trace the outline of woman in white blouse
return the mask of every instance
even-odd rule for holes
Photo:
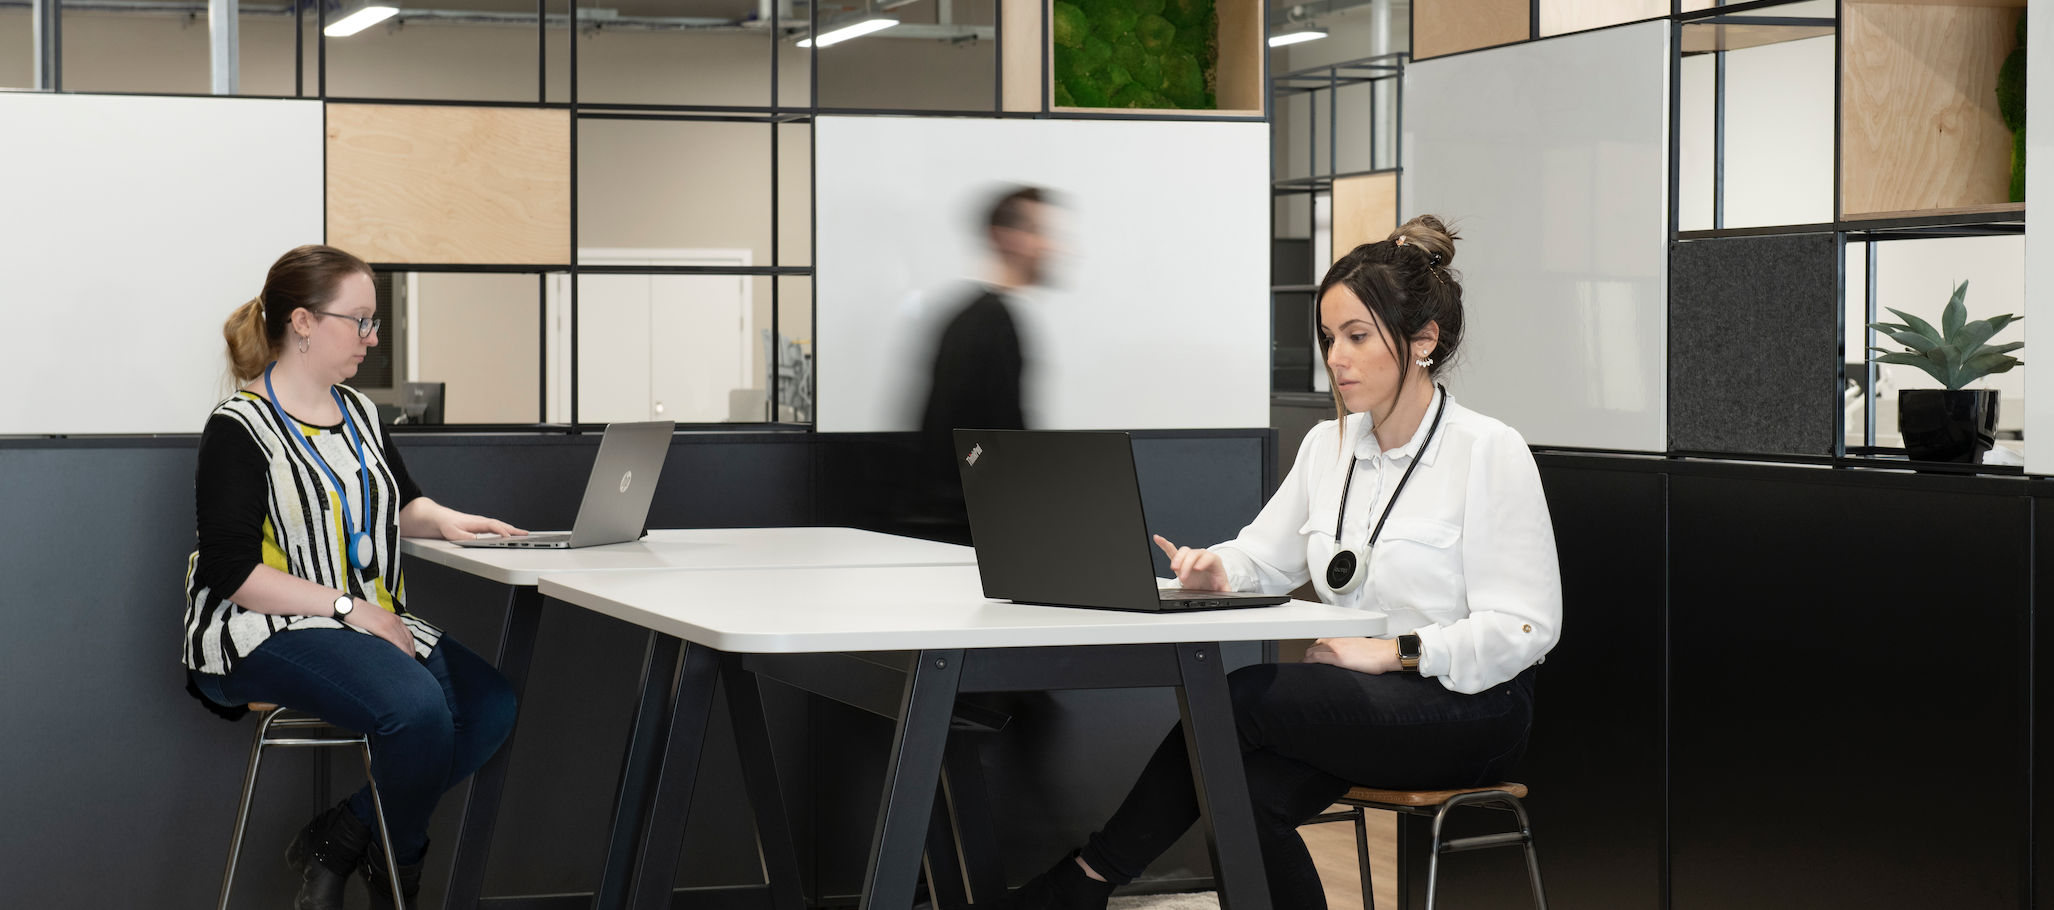
[[[1456,354],[1464,328],[1460,285],[1449,269],[1456,237],[1433,216],[1420,216],[1377,243],[1362,245],[1334,264],[1319,287],[1319,333],[1339,414],[1307,434],[1288,478],[1253,523],[1235,539],[1208,549],[1179,548],[1158,537],[1184,587],[1284,593],[1311,580],[1323,602],[1387,614],[1389,638],[1322,639],[1307,651],[1304,663],[1249,666],[1229,676],[1248,780],[1275,910],[1325,907],[1324,891],[1297,828],[1356,784],[1397,789],[1463,788],[1498,783],[1523,755],[1532,715],[1536,667],[1560,637],[1561,595],[1552,527],[1535,462],[1518,431],[1455,403],[1434,380]],[[1102,910],[1113,886],[1135,879],[1198,818],[1198,806],[1181,731],[1171,730],[1120,808],[1089,842],[1009,897],[1014,907]]]

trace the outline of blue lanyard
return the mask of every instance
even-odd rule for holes
[[[271,406],[278,414],[288,433],[299,441],[342,498],[342,517],[345,524],[348,559],[358,569],[369,568],[374,550],[373,542],[367,530],[359,530],[350,513],[347,489],[330,466],[299,430],[297,421],[288,416],[279,404],[271,380],[272,369],[276,365],[275,361],[267,366],[264,374],[266,390]],[[368,474],[369,466],[365,461],[362,438],[357,432],[339,393],[332,386],[330,390],[343,417],[346,433],[353,442],[360,472]],[[364,511],[364,523],[368,526],[368,476],[366,476],[366,495],[359,497]]]

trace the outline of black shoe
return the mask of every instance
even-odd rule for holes
[[[295,910],[342,910],[345,885],[365,853],[372,832],[358,820],[346,800],[316,817],[289,844],[286,854],[287,864],[301,879],[301,885],[292,905]]]
[[[1090,878],[1076,860],[1080,851],[1072,851],[1047,871],[1029,881],[1000,900],[994,910],[1105,910],[1115,885]]]
[[[363,853],[361,861],[363,876],[373,910],[395,910],[389,874],[383,849],[380,843],[373,839]],[[412,863],[398,866],[399,881],[407,910],[414,910],[419,890],[426,849],[424,844],[423,858]]]

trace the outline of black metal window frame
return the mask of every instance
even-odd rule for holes
[[[549,101],[549,0],[536,0],[536,99],[532,101],[355,97],[330,95],[327,84],[327,5],[316,0],[291,0],[294,29],[294,92],[290,95],[237,94],[233,97],[265,99],[309,99],[332,103],[567,110],[570,118],[570,262],[498,264],[372,263],[374,270],[395,272],[537,274],[542,337],[537,350],[539,383],[537,421],[530,424],[455,424],[394,427],[400,432],[486,432],[533,431],[575,434],[602,430],[604,425],[581,422],[578,412],[578,275],[589,274],[770,276],[772,357],[780,356],[781,277],[815,278],[818,244],[816,139],[808,131],[808,266],[781,266],[781,182],[779,124],[813,124],[820,116],[897,116],[1001,119],[1059,119],[1270,122],[1270,109],[1259,114],[1145,113],[1116,110],[1055,112],[1045,83],[1039,111],[1006,111],[1004,102],[1004,0],[993,0],[993,95],[990,109],[956,110],[820,106],[818,48],[795,49],[808,55],[806,104],[783,104],[780,61],[786,39],[820,35],[819,2],[808,2],[805,28],[792,31],[780,21],[765,31],[771,46],[769,106],[587,103],[580,99],[577,4],[560,16],[569,23],[567,101]],[[578,124],[584,120],[622,120],[761,123],[771,128],[770,266],[597,266],[578,263]],[[569,275],[569,422],[547,424],[548,372],[547,281],[550,274]],[[771,421],[691,425],[682,428],[736,430],[750,427],[812,432],[819,417],[801,424],[778,424],[778,363],[764,363]],[[314,92],[306,91],[307,10],[313,10]],[[1041,73],[1051,72],[1048,16],[1042,13]],[[818,281],[809,281],[809,322],[818,325]],[[86,94],[210,97],[188,93],[92,92]],[[62,58],[55,58],[52,91],[62,92]],[[61,35],[61,3],[51,32]],[[1266,50],[1269,28],[1266,16],[1262,39]],[[1267,52],[1261,78],[1269,83]]]
[[[1272,76],[1269,81],[1272,131],[1270,172],[1272,239],[1279,239],[1281,201],[1301,194],[1311,202],[1323,193],[1330,196],[1334,180],[1389,173],[1400,181],[1395,207],[1402,211],[1402,172],[1403,77],[1411,56],[1407,50],[1301,69]],[[1369,170],[1339,171],[1340,89],[1365,85],[1371,86],[1369,117]],[[1284,177],[1277,150],[1285,128],[1274,114],[1289,97],[1307,96],[1309,117],[1303,127],[1307,149],[1307,177]],[[1278,389],[1274,386],[1277,310],[1285,296],[1311,294],[1318,289],[1315,284],[1271,284],[1270,395],[1318,395],[1309,388],[1301,390]],[[1393,84],[1391,120],[1392,157],[1387,167],[1378,167],[1379,113],[1373,86],[1387,82]],[[1319,116],[1322,98],[1326,107],[1326,170],[1320,168]],[[1305,228],[1309,239],[1317,233],[1316,204],[1307,204]],[[1311,268],[1316,280],[1320,263],[1311,262]],[[1295,131],[1301,129],[1294,119],[1287,128]],[[1308,337],[1303,342],[1316,348],[1315,339]]]

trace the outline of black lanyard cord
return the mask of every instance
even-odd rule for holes
[[[1398,498],[1432,442],[1442,418],[1447,402],[1447,392],[1437,383],[1441,398],[1427,435],[1408,466],[1364,546],[1365,550],[1373,547]],[[1334,538],[1336,548],[1341,545],[1342,529],[1353,477],[1356,472],[1357,456],[1351,454],[1351,459],[1338,512]]]

